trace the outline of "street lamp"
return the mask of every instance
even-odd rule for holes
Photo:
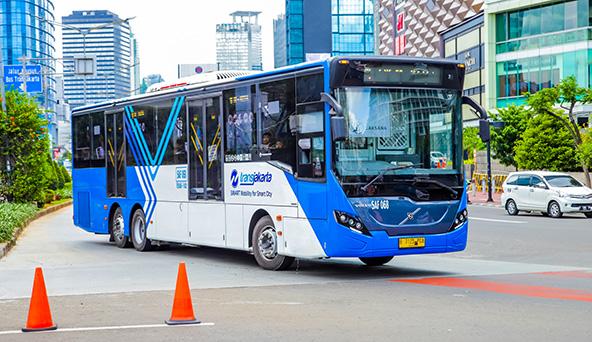
[[[126,23],[130,24],[128,22],[136,17],[129,17],[125,19],[121,19],[117,18],[111,22],[95,26],[88,28],[80,28],[76,26],[62,23],[44,18],[43,17],[35,16],[40,20],[68,29],[74,30],[81,34],[83,39],[83,60],[87,61],[86,48],[86,36],[92,31]],[[86,77],[87,73],[85,72],[83,75],[83,99],[85,105],[87,101],[86,86]]]

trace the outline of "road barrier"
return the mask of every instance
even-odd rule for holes
[[[52,330],[56,330],[57,326],[53,322],[48,299],[43,274],[41,267],[36,267],[31,298],[27,322],[26,327],[21,329],[24,332],[30,332]]]
[[[485,192],[487,189],[487,174],[481,173],[474,173],[473,176],[472,186],[476,186],[476,190],[480,192]],[[503,190],[502,185],[508,175],[492,175],[492,189],[496,192],[502,192]]]
[[[195,316],[187,276],[185,262],[179,263],[177,280],[172,312],[170,319],[165,321],[166,324],[171,325],[194,324],[202,323]]]

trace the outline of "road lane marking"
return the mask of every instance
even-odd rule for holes
[[[34,334],[47,333],[70,332],[100,331],[105,330],[117,330],[134,329],[153,328],[176,327],[186,327],[213,326],[215,323],[202,323],[198,324],[177,325],[157,324],[139,325],[117,326],[89,327],[69,328],[59,328],[56,330],[33,332]],[[20,334],[24,333],[20,330],[13,330],[11,331],[0,331],[0,335],[5,335]]]
[[[469,216],[469,222],[470,220],[483,221],[494,222],[503,223],[507,223],[518,224],[527,223],[529,222],[523,221],[518,221],[508,220],[496,219],[484,218]]]
[[[388,280],[392,282],[399,282],[433,286],[470,289],[521,296],[554,299],[571,300],[575,301],[592,302],[592,293],[576,290],[553,287],[538,286],[515,284],[501,282],[477,280],[463,278],[447,277],[439,278],[400,279]]]

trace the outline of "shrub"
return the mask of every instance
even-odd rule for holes
[[[16,229],[23,226],[27,220],[33,217],[38,210],[35,205],[31,204],[0,203],[0,242],[4,242],[11,239]]]
[[[62,165],[60,167],[60,172],[61,170],[64,179],[64,183],[70,183],[72,180],[70,175],[66,168]]]

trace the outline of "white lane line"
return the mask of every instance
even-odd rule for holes
[[[178,325],[157,324],[141,325],[117,326],[90,327],[70,328],[59,328],[56,330],[33,332],[37,334],[42,333],[72,332],[90,331],[113,330],[136,329],[149,328],[179,327],[187,327],[191,326],[195,327],[204,326],[213,326],[215,323],[202,323],[198,324]],[[0,331],[0,335],[22,334],[23,332],[20,330],[14,330],[10,331]]]
[[[497,219],[483,218],[477,217],[469,216],[469,222],[470,220],[483,221],[494,222],[505,223],[520,224],[525,223],[529,223],[525,221],[501,220],[502,219]]]

